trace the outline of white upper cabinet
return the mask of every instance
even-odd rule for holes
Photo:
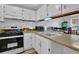
[[[52,52],[51,49],[52,47],[49,46],[51,45],[49,40],[43,37],[40,37],[41,41],[41,54],[50,54]]]
[[[36,11],[30,10],[29,16],[29,20],[36,20]]]
[[[3,18],[3,6],[4,5],[0,4],[0,21],[4,21]]]
[[[48,16],[51,17],[55,16],[60,15],[62,10],[61,5],[62,4],[49,4],[48,7]]]
[[[62,7],[62,13],[67,13],[72,11],[79,10],[79,4],[63,4]]]
[[[3,7],[2,3],[1,5],[0,3],[0,19],[2,17]]]
[[[23,20],[29,20],[29,16],[28,13],[29,15],[29,10],[27,9],[23,9]]]
[[[47,5],[43,5],[41,8],[36,11],[37,15],[37,20],[45,19],[47,16]]]
[[[45,5],[41,7],[41,9],[42,19],[45,19],[47,16],[47,5]]]
[[[37,13],[36,18],[38,20],[42,19],[42,17],[40,9],[36,11],[36,15]]]
[[[23,9],[23,20],[35,20],[35,11],[27,9]]]
[[[6,18],[13,18],[22,19],[22,8],[17,7],[8,5],[5,5],[4,11],[6,12],[4,14]]]
[[[17,18],[22,19],[22,8],[16,7],[15,6],[16,10],[16,16]]]

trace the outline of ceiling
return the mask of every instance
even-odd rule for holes
[[[43,4],[9,4],[11,5],[23,8],[34,10],[38,10]]]

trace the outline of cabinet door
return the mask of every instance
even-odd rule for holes
[[[41,10],[42,19],[45,19],[47,16],[47,5],[44,5],[40,8]]]
[[[36,34],[32,33],[32,47],[35,49],[36,44],[36,40],[35,35]]]
[[[75,14],[77,15],[71,15],[70,18],[70,22],[72,28],[73,26],[72,30],[74,27],[74,30],[76,30],[75,26],[78,26],[79,22],[79,14]]]
[[[51,40],[47,40],[48,48],[48,54],[53,54],[54,53],[53,51],[54,47],[53,49],[53,44]]]
[[[47,5],[43,5],[41,8],[36,11],[37,13],[37,20],[45,19],[47,16]]]
[[[24,50],[26,50],[32,48],[32,42],[31,33],[25,33],[24,36]]]
[[[42,19],[41,9],[40,11],[40,9],[36,11],[37,16],[36,14],[36,16],[37,18],[35,19],[40,20]]]
[[[42,48],[42,53],[49,54],[63,54],[63,48],[65,48],[61,45],[57,43],[50,41],[52,40],[44,39],[46,40],[43,42],[42,46],[43,50]]]
[[[79,10],[79,4],[63,4],[62,7],[62,13],[67,13],[72,11]]]
[[[48,54],[48,50],[49,52],[48,47],[48,46],[47,42],[42,39],[46,39],[44,38],[42,38],[41,43],[41,54]]]
[[[28,13],[29,15],[28,9],[23,9],[23,20],[29,20],[29,19],[28,16],[29,18]]]
[[[36,42],[35,49],[39,54],[41,50],[41,43],[40,38],[37,34],[36,37]]]
[[[5,14],[4,13],[5,17],[15,17],[16,15],[15,8],[14,7],[9,5],[5,5],[5,10],[4,8]]]
[[[40,54],[41,45],[41,41],[40,40],[36,40],[36,51]]]
[[[79,52],[76,51],[66,47],[64,47],[64,54],[79,54]]]
[[[52,43],[52,48],[53,54],[63,54],[64,47],[61,45],[57,43],[53,42]]]
[[[4,5],[0,4],[0,21],[4,21],[3,18],[3,6]]]
[[[39,38],[41,39],[41,54],[62,54],[64,49],[65,48],[61,45],[50,40],[43,37]]]
[[[52,48],[52,46],[50,45],[52,45],[50,40],[49,40],[45,38],[40,36],[41,44],[41,54],[49,54],[53,53]]]
[[[22,19],[22,8],[16,7],[15,12],[16,10],[16,18],[18,19]]]
[[[23,9],[23,20],[35,20],[35,11],[27,9]]]
[[[31,10],[30,9],[28,14],[29,20],[35,20],[35,11]]]
[[[22,9],[21,8],[9,5],[5,5],[5,9],[4,7],[5,13],[5,17],[12,18],[22,19]]]
[[[49,4],[48,7],[48,16],[51,17],[55,16],[60,15],[62,10],[61,5],[62,4]]]

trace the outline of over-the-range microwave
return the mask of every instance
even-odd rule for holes
[[[46,31],[46,27],[42,26],[36,26],[35,29],[37,31]]]

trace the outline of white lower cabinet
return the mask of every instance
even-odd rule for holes
[[[57,43],[53,42],[52,43],[52,47],[51,45],[53,53],[54,54],[63,54],[63,49],[65,48],[61,45]]]
[[[32,33],[32,46],[35,50],[36,44],[36,40],[35,35],[36,34]]]
[[[63,46],[52,41],[43,37],[41,39],[42,44],[41,42],[41,53],[44,54],[62,54],[63,52]]]
[[[41,54],[47,54],[52,53],[52,49],[50,41],[45,38],[41,37],[40,40],[41,38]]]
[[[35,46],[35,50],[38,51],[36,52],[40,54],[41,52],[41,43],[40,36],[39,35],[35,35],[36,40],[35,44],[36,42]]]
[[[24,50],[27,50],[32,48],[32,34],[30,33],[24,33]]]
[[[47,39],[42,37],[38,35],[35,35],[36,40],[35,51],[36,49],[37,53],[42,54],[48,54],[49,53],[48,48],[48,42],[46,41]]]
[[[52,48],[51,45],[52,47],[51,41],[41,36],[37,35],[36,36],[36,51],[41,54],[47,54],[54,53],[52,52]]]
[[[36,36],[36,45],[35,49],[38,53],[43,54],[59,54],[63,53],[63,49],[64,47],[63,46],[52,41],[48,39],[38,35],[34,35]]]
[[[64,54],[79,54],[79,52],[66,47],[64,47]]]
[[[50,40],[37,34],[33,33],[24,33],[24,50],[28,50],[29,49],[34,48],[38,54],[79,54],[79,52],[76,51],[70,48],[66,47],[65,46]]]

